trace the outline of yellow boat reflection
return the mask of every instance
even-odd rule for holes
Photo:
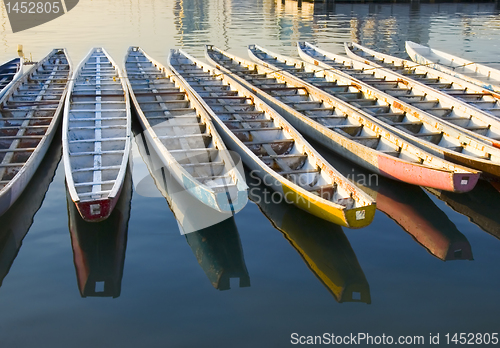
[[[275,228],[279,230],[301,256],[309,268],[330,292],[338,302],[358,302],[371,303],[369,285],[350,244],[341,227],[325,220],[316,217],[286,202],[279,202],[271,198],[273,192],[264,186],[259,184],[253,179],[248,176],[247,183],[250,188],[249,193],[249,198],[258,205],[260,209],[271,222]]]

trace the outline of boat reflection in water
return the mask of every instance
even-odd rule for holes
[[[376,200],[377,208],[393,220],[415,240],[429,251],[434,256],[444,261],[453,260],[473,260],[470,243],[443,211],[439,209],[426,193],[419,186],[411,185],[371,174],[361,168],[325,151],[320,145],[315,145],[323,156],[339,171]]]
[[[132,194],[132,178],[128,168],[120,196],[113,211],[108,218],[100,222],[87,222],[83,220],[66,189],[70,233],[73,251],[74,262],[79,290],[82,297],[111,297],[115,298],[120,296],[127,240],[128,223],[129,219]]]
[[[54,175],[62,154],[62,146],[60,132],[57,132],[50,147],[40,165],[24,191],[16,201],[0,218],[0,286],[8,273],[21,247],[23,240],[30,228],[34,220],[35,215],[41,206]]]
[[[197,259],[198,262],[214,287],[219,290],[226,290],[230,289],[230,278],[239,278],[239,287],[250,287],[250,279],[243,256],[242,246],[234,219],[234,216],[217,224],[196,232],[189,233],[185,235],[188,243]]]
[[[278,199],[273,195],[273,191],[261,184],[261,182],[250,174],[246,177],[249,188],[249,198],[258,205],[260,209],[271,222],[275,228],[279,230],[301,256],[310,269],[331,293],[338,302],[358,302],[371,303],[369,285],[350,244],[341,227],[335,224],[316,217],[292,205]]]
[[[468,217],[471,222],[475,224],[488,233],[500,240],[500,214],[498,208],[500,204],[500,193],[496,188],[486,181],[479,181],[476,187],[471,191],[465,194],[454,194],[437,190],[427,190],[444,202],[454,210],[459,213]]]
[[[219,212],[202,203],[182,187],[167,169],[157,164],[161,163],[147,141],[134,127],[135,140],[133,144],[134,164],[134,181],[137,193],[152,196],[156,195],[150,187],[156,186],[161,195],[165,197],[178,223],[180,231],[185,237],[195,256],[214,288],[221,290],[230,290],[230,278],[239,278],[239,287],[250,287],[250,279],[245,263],[240,239],[233,215]]]

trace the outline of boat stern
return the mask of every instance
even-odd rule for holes
[[[350,209],[345,210],[345,218],[347,223],[346,227],[354,229],[355,228],[361,228],[365,227],[370,224],[373,220],[375,215],[376,208],[376,204],[375,203],[368,205]]]
[[[74,202],[81,216],[85,221],[90,222],[99,222],[104,220],[108,218],[116,204],[116,199],[111,199],[110,198],[98,200],[81,202]]]
[[[471,191],[474,188],[478,181],[480,177],[480,173],[455,173],[453,176],[453,184],[454,192],[461,192],[459,193],[467,192]]]
[[[397,158],[379,155],[378,158],[378,165],[380,174],[386,177],[415,185],[453,192],[467,192],[473,189],[477,182],[480,176],[480,172],[472,169],[469,170],[463,166],[462,169],[455,167],[448,169],[404,162]]]
[[[374,203],[364,205],[354,208],[348,208],[345,206],[328,201],[318,196],[317,198],[311,196],[304,192],[299,191],[282,184],[284,197],[286,202],[294,204],[301,209],[320,218],[344,227],[353,228],[360,228],[368,226],[372,221],[374,217],[376,209],[376,204]]]

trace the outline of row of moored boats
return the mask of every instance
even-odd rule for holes
[[[328,149],[373,172],[392,179],[440,190],[459,192],[471,191],[480,177],[493,181],[500,177],[500,72],[411,42],[407,42],[407,50],[414,62],[386,55],[354,43],[346,44],[347,56],[327,52],[306,42],[298,43],[300,59],[290,58],[255,45],[248,46],[251,62],[211,46],[206,47],[206,64],[179,50],[171,50],[167,68],[138,47],[129,47],[122,71],[103,48],[93,48],[74,71],[65,49],[56,49],[22,75],[22,60],[15,59],[0,66],[0,213],[5,212],[23,191],[47,150],[62,116],[63,120],[63,157],[69,195],[86,221],[101,221],[110,215],[121,192],[131,151],[131,102],[135,110],[145,138],[165,169],[188,191],[201,202],[219,212],[233,213],[243,208],[248,198],[245,181],[228,149],[237,152],[245,165],[288,201],[323,219],[352,228],[367,226],[372,221],[375,211],[375,201],[327,162],[302,135],[314,139]]]

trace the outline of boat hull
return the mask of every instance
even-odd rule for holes
[[[481,175],[484,179],[491,180],[500,180],[500,153],[498,149],[464,133],[455,128],[423,114],[410,105],[399,100],[393,96],[385,93],[380,93],[368,84],[360,80],[353,83],[368,96],[375,98],[379,102],[391,105],[392,109],[405,114],[408,117],[414,117],[420,122],[424,122],[431,129],[436,129],[436,135],[442,139],[446,140],[442,147],[439,142],[432,142],[433,137],[432,132],[427,138],[421,134],[411,133],[393,126],[389,123],[384,122],[380,120],[375,120],[382,126],[390,130],[413,145],[421,148],[427,152],[442,159],[471,168],[482,171]],[[332,59],[335,55],[317,48],[310,44],[305,43],[303,48],[299,45],[299,55],[305,60],[323,68],[331,69],[332,66],[319,60],[322,54]],[[455,147],[462,147],[464,151],[460,152],[452,150]],[[452,146],[446,147],[448,141]],[[466,152],[474,154],[470,155]]]
[[[477,86],[473,85],[469,89],[470,83],[466,86],[462,86],[462,95],[456,95],[461,97],[455,98],[454,95],[425,82],[425,78],[429,81],[440,81],[440,83],[448,83],[458,85],[460,80],[452,77],[446,78],[442,75],[446,75],[425,66],[420,68],[425,70],[420,73],[426,77],[421,80],[415,80],[411,74],[404,75],[398,70],[378,64],[371,60],[358,54],[363,54],[380,55],[379,53],[356,44],[349,45],[345,42],[345,49],[348,56],[355,60],[367,65],[377,67],[378,69],[390,72],[392,76],[396,77],[415,94],[422,95],[440,101],[441,106],[450,107],[453,113],[450,117],[456,117],[456,119],[450,121],[445,118],[438,118],[439,122],[443,122],[489,145],[500,148],[500,143],[497,139],[500,132],[500,122],[498,118],[495,114],[490,113],[488,108],[484,109],[479,107],[472,102],[468,102],[467,98],[474,97],[477,99],[483,97],[483,93],[473,94],[472,92],[469,96],[463,91],[474,92]],[[484,127],[480,132],[475,132],[467,129],[469,125]],[[497,101],[494,99],[484,104],[492,108],[498,107]],[[382,59],[393,62],[399,59],[384,55]],[[400,66],[404,64],[404,60],[399,60]]]
[[[207,46],[206,52],[210,65],[200,62],[181,51],[173,52],[170,61],[174,73],[181,77],[211,116],[217,129],[227,146],[237,152],[250,170],[250,175],[258,178],[275,191],[272,197],[278,200],[293,204],[321,218],[346,227],[357,228],[367,226],[372,220],[376,209],[375,202],[368,196],[358,189],[324,160],[321,155],[314,150],[298,131],[265,102],[232,77],[226,68],[218,68],[219,64],[210,55],[209,51],[217,52],[213,46]],[[232,122],[237,122],[239,126],[228,126]],[[207,88],[206,79],[212,82]],[[184,79],[192,80],[189,85]],[[265,135],[261,132],[273,131]],[[226,111],[233,115],[228,117]]]
[[[23,72],[23,60],[19,58],[15,58],[5,63],[0,66],[0,75],[3,70],[7,70],[7,71],[15,69],[17,69],[17,70],[12,78],[13,79],[8,79],[8,81],[3,81],[8,83],[2,87],[2,80],[0,80],[0,99],[6,94],[14,83],[22,76]]]
[[[253,85],[251,79],[239,79],[247,88],[252,89],[260,97],[270,104],[298,130],[343,157],[373,172],[389,178],[421,186],[440,187],[444,190],[458,192],[466,192],[472,189],[479,178],[479,173],[470,170],[436,158],[417,147],[411,145],[402,138],[389,130],[381,127],[374,121],[364,115],[362,110],[350,104],[345,105],[343,101],[332,93],[317,87],[323,84],[327,85],[333,81],[339,84],[348,84],[351,80],[345,80],[331,72],[321,72],[320,76],[316,75],[317,68],[311,64],[273,53],[252,44],[249,48],[251,58],[269,69],[258,67],[260,71],[276,78],[290,86],[305,89],[307,93],[343,114],[348,115],[350,123],[361,126],[372,131],[381,138],[380,142],[384,141],[397,148],[401,149],[398,156],[389,155],[377,150],[377,148],[364,145],[346,137],[326,126],[327,122],[323,124],[296,108],[292,108],[277,99],[269,93]],[[313,73],[314,79],[311,83],[307,77],[299,76]],[[240,66],[253,66],[250,62],[241,61]],[[417,157],[416,161],[404,160],[404,157]]]
[[[480,177],[480,173],[464,171],[463,173],[456,173],[426,166],[414,165],[409,162],[401,160],[392,156],[385,156],[370,149],[360,147],[357,143],[348,141],[342,138],[335,133],[323,127],[298,113],[291,113],[278,105],[264,93],[262,93],[254,89],[253,92],[270,104],[295,128],[303,134],[317,141],[331,150],[345,158],[377,174],[383,175],[388,178],[404,182],[415,185],[423,186],[455,192],[467,192],[473,189]],[[458,161],[445,158],[447,160],[455,163]],[[490,170],[485,165],[483,168]],[[465,185],[462,180],[467,180]]]
[[[163,168],[167,169],[175,180],[188,192],[194,197],[209,207],[221,213],[235,213],[243,209],[248,201],[247,190],[239,190],[236,192],[214,192],[201,185],[183,172],[175,162],[169,161],[167,157],[160,155],[165,152],[165,148],[158,141],[157,137],[148,125],[145,125],[141,117],[139,117],[140,123],[143,129],[143,133],[147,139],[147,143],[151,146],[153,151],[157,154]],[[134,100],[133,103],[137,113],[138,106]],[[153,168],[158,171],[161,168]]]
[[[88,54],[80,63],[73,75],[69,87],[70,91],[66,97],[63,122],[63,154],[68,191],[83,219],[88,222],[99,222],[109,217],[115,206],[122,189],[130,155],[131,118],[128,91],[120,71],[114,61],[103,48],[92,48]]]
[[[49,148],[61,121],[64,101],[67,91],[68,85],[66,84],[60,96],[59,102],[54,110],[50,115],[51,119],[44,134],[36,145],[34,150],[21,168],[0,191],[0,215],[4,214],[14,203],[19,197],[25,189],[42,161]],[[52,68],[56,70],[58,66],[57,64],[64,65],[68,65],[68,79],[72,70],[71,64],[64,50],[54,50],[29,71],[28,74],[17,80],[10,88],[0,101],[2,104],[9,103],[10,94],[19,90],[27,81],[30,76],[37,74],[42,64],[47,62],[52,59],[57,55],[63,54],[57,57],[58,63],[54,63]],[[37,101],[33,100],[28,102],[35,103],[31,110],[26,110],[27,114],[23,117],[27,117],[29,122],[38,108]],[[67,63],[60,63],[61,59],[67,60]],[[9,111],[8,107],[2,109]],[[29,129],[29,123],[25,125]],[[24,111],[20,109],[17,111]]]
[[[439,61],[434,61],[429,59],[424,55],[418,52],[418,49],[427,49],[430,53],[435,50],[437,54],[443,54],[447,56],[452,60],[460,61],[464,66],[468,65],[472,67],[477,67],[478,70],[483,70],[486,74],[490,71],[494,70],[476,63],[463,59],[423,46],[407,41],[406,44],[406,50],[411,59],[415,62],[429,67],[455,77],[462,79],[466,81],[495,92],[500,93],[500,72],[496,71],[498,79],[493,82],[484,81],[481,79],[472,77],[468,74],[458,72],[449,67],[439,64]]]
[[[135,94],[133,84],[141,79],[147,80],[148,74],[161,74],[162,78],[176,81],[177,77],[138,47],[130,47],[124,65],[134,62],[126,60],[134,53],[139,62],[139,55],[147,60],[137,65],[141,70],[142,77],[137,78],[137,73],[132,73],[134,69],[130,68],[131,74],[127,80],[127,84],[136,113],[143,131],[141,136],[146,138],[144,143],[150,145],[159,160],[154,165],[153,171],[165,168],[180,185],[194,197],[209,207],[221,213],[235,213],[243,209],[248,200],[247,188],[243,178],[239,172],[242,168],[232,161],[224,144],[214,129],[209,116],[189,90],[185,90],[175,85],[178,94],[185,94],[186,99],[178,99],[188,103],[205,124],[212,138],[211,144],[198,150],[208,152],[212,150],[217,151],[218,155],[227,166],[225,166],[226,174],[232,175],[230,180],[224,179],[224,185],[215,190],[199,181],[180,164],[170,150],[161,140],[169,137],[157,133],[163,131],[161,123],[151,126],[150,121],[146,115],[147,109],[142,111],[140,98],[141,94]],[[161,87],[155,86],[152,95],[156,95],[156,101],[162,106],[161,100],[169,95],[158,91]],[[190,160],[188,154],[193,149],[184,147],[186,155],[184,159]],[[203,135],[200,129],[193,134]],[[213,162],[205,164],[207,168],[213,165]],[[155,68],[145,69],[148,64]],[[169,108],[165,107],[164,112],[169,112]],[[230,164],[234,164],[234,168],[228,168]],[[164,123],[168,123],[169,119],[165,118]],[[176,120],[174,115],[171,120]]]
[[[344,209],[340,209],[329,204],[325,204],[322,199],[315,199],[311,196],[297,190],[297,187],[287,184],[285,180],[281,180],[280,177],[269,172],[268,168],[260,165],[246,149],[221,124],[222,123],[218,118],[214,118],[214,124],[227,147],[238,153],[244,163],[252,173],[257,176],[268,186],[278,193],[285,202],[295,205],[301,209],[310,213],[322,219],[332,222],[341,226],[352,228],[360,228],[365,226],[373,220],[375,214],[376,208],[375,204],[368,206],[361,207],[347,213]],[[271,109],[263,106],[263,111],[271,113]],[[328,170],[326,167],[322,170]]]

